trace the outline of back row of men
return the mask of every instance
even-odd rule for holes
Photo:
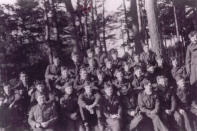
[[[19,83],[15,85],[8,83],[3,83],[2,89],[0,95],[0,130],[17,131],[29,130],[38,131],[52,131],[56,130],[77,131],[91,131],[95,130],[102,131],[108,130],[115,131],[120,131],[147,130],[152,128],[156,131],[192,131],[197,130],[197,112],[196,89],[195,84],[191,83],[191,79],[192,69],[195,64],[192,53],[196,51],[194,47],[197,42],[197,32],[191,32],[190,37],[192,44],[188,48],[187,58],[187,68],[190,72],[186,71],[186,68],[178,63],[177,58],[171,58],[171,64],[166,62],[162,56],[157,56],[149,50],[149,46],[144,44],[143,48],[144,52],[140,54],[134,54],[134,47],[128,47],[123,58],[119,58],[117,50],[112,50],[108,56],[101,54],[99,46],[92,50],[87,50],[87,56],[81,62],[81,56],[74,49],[71,58],[73,62],[73,67],[69,68],[60,64],[60,60],[57,56],[53,58],[53,63],[47,66],[45,74],[45,81],[41,81],[35,80],[32,85],[29,81],[28,75],[22,71],[19,76]],[[190,76],[190,83],[188,79]]]

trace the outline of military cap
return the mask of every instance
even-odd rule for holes
[[[147,85],[152,82],[146,78],[144,78],[141,83],[142,87],[143,86]]]
[[[86,54],[93,53],[93,50],[92,49],[88,49],[86,52],[88,53]]]
[[[197,31],[196,30],[191,32],[190,32],[188,36],[190,38],[196,35],[197,35]]]
[[[111,88],[113,88],[113,85],[111,81],[108,81],[104,83],[104,89]]]
[[[141,66],[136,65],[134,68],[134,71],[141,70],[142,69]]]

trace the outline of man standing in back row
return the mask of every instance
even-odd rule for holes
[[[197,86],[196,82],[197,84],[197,31],[192,31],[189,35],[189,36],[191,43],[187,48],[186,58],[185,63],[186,61],[186,70],[190,77],[190,83],[192,86],[193,88],[196,84]],[[195,89],[196,90],[197,92],[197,89]]]

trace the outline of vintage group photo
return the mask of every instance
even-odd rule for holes
[[[197,0],[0,0],[0,131],[197,131]]]

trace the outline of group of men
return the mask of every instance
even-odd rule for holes
[[[30,83],[28,76],[24,71],[19,74],[19,82],[15,86],[7,82],[3,83],[0,95],[0,131],[21,131],[25,130],[42,131],[120,131],[141,131],[145,130],[164,131],[193,131],[197,130],[197,108],[196,93],[197,89],[196,85],[197,77],[197,31],[193,31],[189,35],[191,43],[188,47],[186,57],[186,66],[180,65],[176,57],[170,58],[169,62],[162,56],[158,56],[150,50],[148,45],[143,45],[143,52],[139,54],[135,53],[134,47],[128,46],[125,51],[125,55],[119,59],[117,50],[113,49],[108,54],[102,53],[99,47],[95,47],[94,50],[90,49],[87,50],[87,57],[82,57],[78,51],[73,50],[71,57],[73,64],[72,68],[62,65],[58,57],[53,57],[53,63],[48,65],[45,72],[45,81],[36,80],[32,83]]]

